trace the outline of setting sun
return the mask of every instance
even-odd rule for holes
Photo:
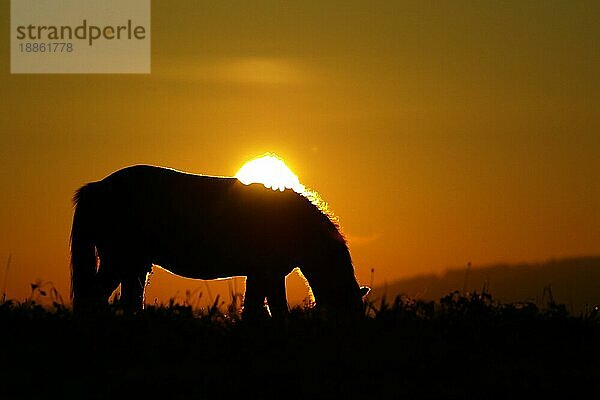
[[[298,1],[0,0],[0,189],[0,326],[2,398],[88,398],[135,397],[342,398],[467,398],[478,392],[507,397],[596,393],[600,382],[600,0],[492,1]]]
[[[300,182],[297,176],[290,170],[282,159],[275,155],[269,154],[254,159],[245,163],[235,176],[238,179],[245,184],[258,183],[262,183],[265,187],[282,191],[288,188],[300,193],[304,192],[305,188]]]

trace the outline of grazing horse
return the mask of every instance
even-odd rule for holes
[[[362,297],[368,289],[358,286],[347,245],[335,223],[306,197],[291,190],[275,191],[258,184],[245,185],[235,178],[195,175],[166,168],[139,165],[122,169],[99,181],[86,184],[77,191],[74,197],[75,208],[71,236],[72,297],[75,310],[88,309],[107,303],[110,294],[121,284],[122,302],[131,311],[142,309],[147,276],[154,263],[177,275],[205,280],[239,276],[247,276],[244,316],[262,314],[266,297],[272,317],[283,316],[288,310],[284,277],[295,267],[300,267],[312,289],[317,307],[325,307],[335,313],[358,315],[362,309]]]

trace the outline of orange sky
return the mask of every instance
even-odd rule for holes
[[[233,175],[246,160],[269,151],[280,155],[305,184],[317,190],[337,214],[348,237],[359,280],[368,284],[371,266],[376,268],[375,283],[465,264],[543,259],[558,256],[600,253],[600,81],[599,2],[445,2],[435,7],[419,2],[382,2],[332,1],[323,3],[155,1],[152,5],[152,73],[148,75],[10,75],[9,70],[9,1],[0,2],[0,90],[0,265],[13,253],[7,296],[20,298],[29,294],[29,283],[38,278],[54,282],[61,293],[68,294],[68,238],[72,214],[71,195],[77,187],[127,165],[139,163],[163,165],[195,173]],[[161,276],[152,281],[152,289],[167,294],[204,284]]]

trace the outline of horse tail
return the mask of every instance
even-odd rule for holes
[[[97,268],[96,249],[94,241],[95,222],[98,210],[96,205],[98,201],[97,183],[90,183],[80,188],[74,195],[73,200],[75,208],[70,240],[71,260],[71,296],[73,303],[74,310],[81,309],[86,301],[89,301],[94,291],[94,282]]]

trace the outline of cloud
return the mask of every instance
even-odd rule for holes
[[[258,57],[246,57],[244,58],[236,58],[216,63],[207,69],[208,76],[216,80],[224,80],[236,83],[261,84],[297,84],[305,81],[307,77],[305,71],[296,63],[289,60],[276,58]]]
[[[302,63],[294,59],[277,57],[228,57],[211,60],[202,60],[153,65],[153,72],[168,78],[183,79],[189,81],[212,83],[252,85],[296,85],[309,82],[312,75]]]
[[[371,233],[373,234],[364,235],[344,234],[347,240],[351,246],[362,246],[370,244],[378,239],[382,236],[378,233]]]

